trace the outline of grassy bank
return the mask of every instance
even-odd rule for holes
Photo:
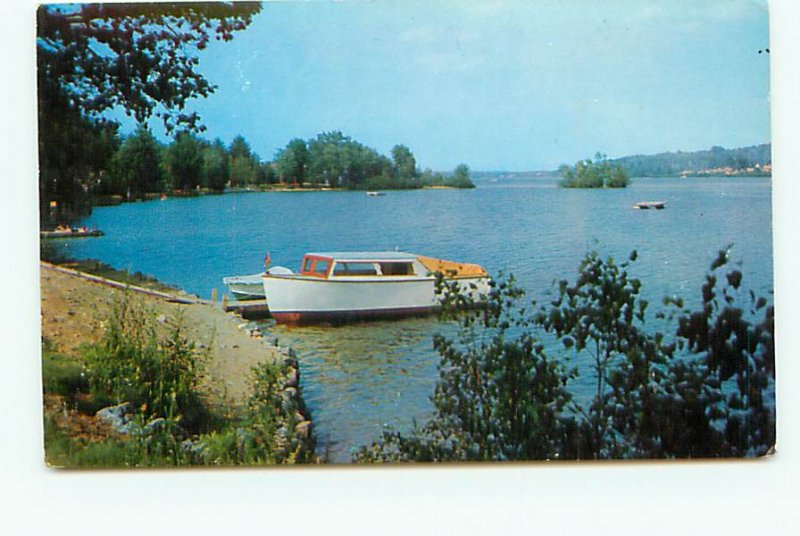
[[[290,351],[266,345],[252,330],[244,330],[242,321],[208,304],[174,305],[154,298],[104,286],[71,275],[42,268],[42,368],[46,462],[53,466],[73,468],[157,467],[199,465],[249,465],[310,462],[313,458],[313,445],[307,413],[298,390],[297,362]]]

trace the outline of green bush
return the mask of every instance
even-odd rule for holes
[[[313,454],[313,449],[305,449],[295,436],[294,425],[299,422],[294,412],[300,408],[293,407],[290,402],[281,395],[282,381],[281,367],[273,364],[262,363],[252,369],[252,390],[247,404],[237,419],[224,429],[200,436],[195,443],[197,447],[195,454],[196,463],[211,465],[243,465],[309,462]]]
[[[115,433],[104,439],[90,439],[79,436],[72,437],[67,430],[60,428],[52,414],[45,417],[46,460],[52,465],[71,467],[152,467],[194,465],[297,463],[311,461],[314,449],[306,448],[309,443],[296,437],[294,427],[302,417],[298,410],[299,398],[286,398],[283,386],[283,366],[264,362],[253,369],[251,395],[245,407],[229,410],[225,416],[212,410],[196,391],[206,355],[197,352],[184,334],[180,317],[168,325],[168,335],[159,338],[154,312],[129,295],[125,295],[114,302],[101,343],[84,351],[85,369],[76,360],[62,361],[45,346],[43,365],[46,391],[67,397],[90,392],[94,411],[105,405],[129,402],[132,408],[124,433]]]
[[[74,404],[75,395],[88,390],[89,383],[82,364],[78,361],[53,352],[43,348],[42,357],[42,376],[44,393],[58,395],[64,397]]]
[[[160,341],[156,328],[155,313],[126,293],[113,303],[101,344],[90,348],[85,355],[91,395],[96,402],[108,405],[129,402],[149,418],[180,419],[181,425],[190,431],[201,431],[208,428],[209,411],[196,391],[206,356],[197,352],[185,335],[181,316],[169,325],[169,335]]]
[[[499,278],[483,306],[460,316],[459,338],[452,340],[437,336],[434,343],[441,356],[438,381],[433,398],[434,414],[430,421],[404,434],[389,429],[382,438],[355,454],[356,462],[400,461],[582,459],[758,456],[769,453],[775,442],[773,311],[767,300],[741,290],[742,274],[737,270],[719,274],[729,258],[727,249],[719,253],[701,290],[701,307],[693,312],[675,298],[665,300],[666,309],[654,315],[663,323],[678,326],[673,337],[647,327],[649,303],[640,296],[642,283],[628,274],[636,253],[620,265],[591,252],[582,262],[575,282],[559,281],[555,300],[542,306],[522,302],[523,294],[510,279]],[[564,364],[572,360],[591,370],[595,390],[589,400],[578,400],[572,389],[580,367],[569,369]],[[472,301],[453,286],[444,288],[443,311],[447,313]],[[543,341],[560,344],[564,352],[556,358],[546,356]]]

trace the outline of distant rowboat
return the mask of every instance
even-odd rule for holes
[[[90,229],[86,227],[78,227],[78,228],[59,226],[55,230],[49,231],[40,231],[40,238],[46,239],[55,238],[67,238],[94,237],[103,236],[103,232],[96,229]]]
[[[631,208],[643,210],[651,209],[656,209],[660,210],[665,208],[666,202],[660,201],[653,201],[649,202],[640,202],[633,204]]]

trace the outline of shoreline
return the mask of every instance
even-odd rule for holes
[[[155,192],[145,193],[142,197],[128,200],[119,195],[104,195],[94,198],[93,208],[99,207],[114,206],[130,203],[165,200],[173,198],[187,198],[234,194],[261,193],[274,192],[283,193],[298,192],[360,192],[364,193],[374,189],[352,189],[340,187],[320,186],[316,187],[306,186],[292,187],[286,184],[276,184],[265,186],[254,185],[247,187],[234,187],[219,191],[206,189],[188,190],[176,190],[159,193]],[[447,185],[422,185],[414,188],[374,188],[378,191],[406,191],[415,190],[450,189],[455,190],[471,188]]]
[[[278,386],[281,396],[291,400],[296,410],[278,425],[295,431],[304,448],[313,453],[313,425],[299,386],[299,368],[297,359],[291,348],[277,345],[246,320],[237,315],[225,312],[220,303],[214,303],[180,291],[169,293],[127,284],[40,261],[41,317],[41,345],[68,360],[80,359],[83,348],[100,341],[112,302],[122,293],[129,292],[144,304],[162,326],[166,326],[178,319],[182,320],[188,340],[207,356],[203,375],[197,390],[199,395],[226,413],[246,405],[251,392],[253,368],[261,364],[277,365],[281,371]],[[92,416],[79,415],[81,419],[96,419]],[[43,410],[47,415],[48,405],[45,399]]]

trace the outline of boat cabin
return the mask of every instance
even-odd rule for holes
[[[304,256],[301,266],[300,276],[316,277],[328,279],[333,278],[364,277],[428,275],[415,255],[395,252],[376,253],[309,253]]]
[[[479,264],[459,263],[402,252],[371,252],[349,253],[338,252],[336,253],[309,253],[303,256],[300,275],[326,279],[342,279],[360,277],[401,277],[405,276],[430,277],[433,273],[440,272],[450,278],[481,277],[489,276]]]

